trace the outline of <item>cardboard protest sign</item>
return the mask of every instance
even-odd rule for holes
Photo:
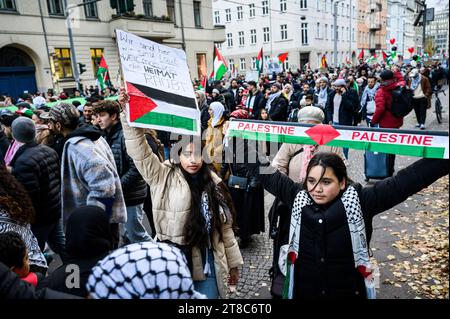
[[[321,124],[317,125],[300,124],[296,123],[272,122],[249,120],[233,120],[230,123],[227,132],[227,137],[235,137],[247,139],[296,144],[323,145],[342,147],[401,155],[430,158],[449,159],[449,137],[448,132],[440,132],[414,131],[394,129],[367,128],[339,126],[333,126]]]
[[[130,99],[128,105],[128,119],[130,126],[157,129],[181,134],[200,135],[200,113],[198,109],[194,91],[187,64],[185,52],[179,49],[169,47],[134,35],[120,30],[116,30],[117,40],[125,86]]]

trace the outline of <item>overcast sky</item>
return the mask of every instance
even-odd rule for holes
[[[448,0],[426,0],[427,6],[428,7],[434,7],[436,11],[437,10],[440,10],[445,8],[446,3],[448,3]]]

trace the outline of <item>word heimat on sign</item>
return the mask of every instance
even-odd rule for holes
[[[198,109],[194,91],[190,77],[185,52],[179,49],[169,47],[134,35],[120,30],[116,30],[121,65],[128,95],[130,97],[128,105],[128,120],[130,126],[156,129],[184,134],[200,135],[200,113]]]
[[[236,120],[232,119],[227,132],[227,137],[235,137],[247,139],[296,144],[315,144],[342,147],[394,154],[431,158],[449,158],[449,138],[447,132],[432,132],[374,128],[367,128],[340,126],[333,126],[321,124],[315,126],[307,124],[276,122],[268,122],[252,120]]]

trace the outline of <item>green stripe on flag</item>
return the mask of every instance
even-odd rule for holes
[[[191,118],[179,116],[171,114],[160,113],[154,112],[149,112],[132,122],[138,123],[155,125],[171,127],[175,128],[184,129],[191,131],[196,131],[196,120]]]
[[[418,146],[395,144],[371,142],[352,141],[340,140],[335,139],[326,144],[327,146],[344,147],[375,152],[380,152],[408,156],[412,156],[428,158],[444,158],[445,149],[444,147]],[[307,136],[292,136],[279,134],[263,133],[231,129],[227,132],[229,137],[235,137],[245,139],[265,141],[283,143],[316,145],[317,143]]]

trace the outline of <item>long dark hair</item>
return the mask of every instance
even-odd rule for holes
[[[335,153],[327,152],[319,152],[312,157],[308,165],[307,169],[306,178],[309,174],[311,169],[316,166],[321,166],[323,169],[319,180],[312,190],[308,190],[307,185],[307,177],[303,182],[303,188],[309,191],[311,191],[315,188],[322,178],[327,168],[332,169],[334,174],[337,178],[339,182],[342,182],[345,178],[346,182],[346,187],[354,182],[348,177],[346,165],[341,157]]]
[[[9,173],[4,165],[0,163],[0,208],[4,209],[8,213],[10,218],[23,225],[34,222],[35,212],[32,202],[28,194],[22,185]]]
[[[213,232],[218,232],[220,240],[222,240],[222,234],[221,227],[223,221],[220,212],[220,206],[224,211],[226,219],[232,218],[232,227],[236,231],[235,216],[235,212],[231,197],[228,190],[223,182],[216,184],[212,177],[210,168],[204,162],[201,169],[193,176],[184,170],[180,164],[176,164],[180,169],[190,188],[191,192],[191,202],[190,215],[184,227],[185,240],[187,245],[203,248],[208,246],[208,234],[205,221],[201,211],[201,199],[203,192],[207,192],[209,208],[211,215],[211,241]],[[225,214],[228,210],[230,214]]]

